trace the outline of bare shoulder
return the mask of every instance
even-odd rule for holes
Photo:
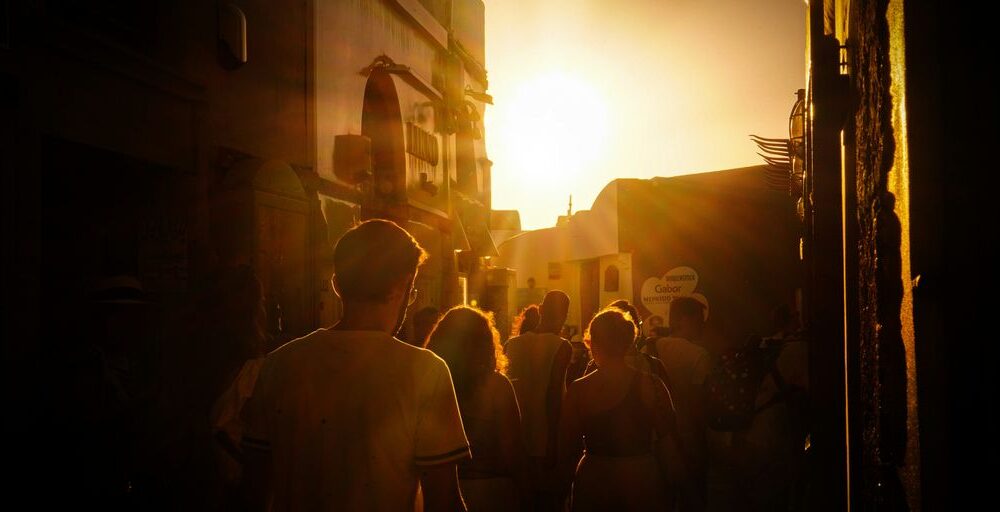
[[[572,346],[570,342],[564,338],[557,335],[546,335],[546,342],[550,347],[554,347],[558,354],[563,352],[570,353],[572,352]]]
[[[499,404],[506,404],[501,407],[509,408],[511,406],[519,408],[515,391],[511,382],[506,376],[498,372],[494,371],[486,378],[486,385],[487,391],[490,395],[493,402]]]
[[[446,363],[432,351],[428,349],[411,345],[405,342],[393,338],[394,343],[391,344],[392,350],[404,358],[424,364],[436,365],[437,360],[446,365]]]
[[[580,389],[589,387],[595,383],[600,378],[597,377],[599,370],[595,370],[588,373],[570,383],[567,389],[570,389],[574,387],[578,390]]]
[[[490,391],[501,395],[514,394],[514,389],[512,384],[508,377],[497,371],[492,371],[486,378],[486,384]]]
[[[276,348],[266,355],[264,361],[264,365],[270,368],[281,367],[288,365],[296,366],[313,358],[316,351],[320,350],[323,345],[323,341],[330,336],[328,329],[322,328],[300,337],[290,340]]]
[[[568,385],[566,389],[565,401],[572,401],[577,399],[581,394],[586,395],[589,393],[597,379],[595,377],[596,372],[594,372],[575,380]]]
[[[637,372],[637,376],[640,380],[640,391],[644,399],[651,403],[662,401],[669,398],[669,392],[664,382],[657,376],[641,372]]]

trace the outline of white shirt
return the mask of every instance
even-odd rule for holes
[[[706,375],[710,365],[710,360],[707,350],[684,338],[674,337],[662,337],[655,340],[656,354],[650,354],[658,357],[663,363],[672,384],[678,387],[677,392],[683,394],[688,394],[692,387],[700,386]]]
[[[243,443],[247,449],[271,449],[273,464],[273,510],[366,510],[407,511],[414,510],[420,467],[454,462],[470,456],[449,370],[444,361],[430,351],[414,347],[381,332],[318,330],[283,346],[267,356],[251,399],[247,403],[243,415],[246,426]]]
[[[700,398],[700,389],[710,367],[710,357],[705,349],[683,338],[675,337],[662,337],[655,340],[656,354],[650,354],[658,357],[665,367],[671,386],[671,395],[677,414],[677,423],[680,436],[692,452],[700,452],[697,440],[698,436],[698,428],[693,419],[694,402]]]

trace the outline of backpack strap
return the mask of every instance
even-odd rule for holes
[[[661,359],[659,353],[657,341],[662,338],[658,337],[649,337],[644,340],[645,347],[649,347],[649,354],[657,359]]]
[[[791,392],[786,382],[780,372],[777,366],[777,360],[782,348],[778,348],[773,355],[769,356],[769,363],[770,367],[767,374],[771,376],[774,381],[778,391],[766,402],[755,409],[753,414],[756,415],[765,410],[785,400],[790,396]]]
[[[650,369],[650,373],[661,379],[668,390],[672,390],[671,381],[662,362],[656,357],[640,352],[641,355],[646,359]]]

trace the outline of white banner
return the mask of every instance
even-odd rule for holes
[[[700,293],[695,293],[699,278],[696,270],[686,266],[680,266],[670,270],[662,277],[651,277],[645,280],[641,289],[641,302],[652,313],[663,317],[666,323],[669,318],[669,304],[675,298],[684,296],[696,298],[706,306],[706,319],[709,305],[706,297]]]

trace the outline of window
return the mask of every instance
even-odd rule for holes
[[[605,271],[604,276],[604,285],[603,290],[606,292],[615,292],[619,291],[620,273],[616,265],[609,265]]]
[[[548,265],[548,276],[550,280],[557,280],[561,278],[562,265],[558,262],[550,262]]]

